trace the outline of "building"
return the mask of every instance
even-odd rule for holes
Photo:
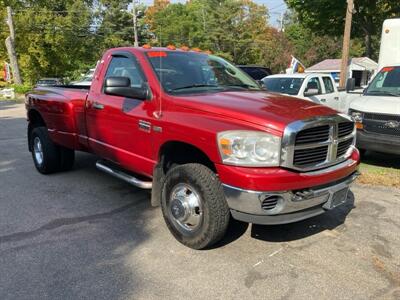
[[[368,85],[369,80],[373,76],[376,71],[378,67],[377,63],[371,59],[367,57],[362,57],[358,58],[353,58],[349,60],[348,71],[347,78],[354,78],[356,87],[360,87]],[[306,73],[330,73],[337,83],[339,83],[341,63],[341,59],[327,59],[310,67],[305,70]]]

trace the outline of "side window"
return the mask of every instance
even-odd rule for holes
[[[133,59],[120,56],[117,56],[112,58],[105,76],[105,79],[112,77],[128,77],[131,83],[131,87],[141,87],[145,81],[143,76],[136,61],[133,60]]]
[[[334,91],[334,87],[332,81],[330,77],[322,77],[324,83],[325,89],[327,94],[335,92]]]
[[[319,77],[314,77],[310,79],[307,84],[306,91],[311,90],[309,89],[314,89],[318,90],[318,94],[322,94],[322,91],[319,79],[317,78]]]

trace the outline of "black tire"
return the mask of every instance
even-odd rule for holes
[[[203,165],[194,163],[176,166],[168,171],[162,189],[162,194],[161,203],[163,215],[168,228],[176,239],[184,245],[194,249],[203,249],[209,247],[223,238],[229,225],[230,216],[230,212],[224,196],[222,185],[215,173]],[[192,189],[195,194],[198,195],[201,203],[200,214],[201,212],[201,221],[194,231],[187,232],[177,223],[177,219],[173,215],[173,200],[171,200],[174,191],[182,184]]]
[[[58,146],[52,142],[50,138],[46,127],[35,127],[32,131],[29,141],[31,143],[30,148],[32,151],[32,157],[36,168],[40,173],[45,174],[50,174],[56,172],[60,169],[60,152]],[[42,154],[42,159],[40,160],[35,154],[35,140],[38,138],[41,144]]]
[[[75,152],[74,150],[59,146],[60,156],[60,171],[67,171],[71,170],[74,164],[75,158]]]

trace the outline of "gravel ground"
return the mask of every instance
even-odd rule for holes
[[[323,215],[301,222],[280,226],[245,226],[237,224],[231,228],[225,240],[211,250],[195,251],[180,245],[167,230],[159,210],[150,207],[149,193],[134,188],[94,169],[95,156],[78,153],[75,169],[70,172],[44,176],[36,172],[26,145],[26,126],[24,105],[2,102],[0,106],[0,299],[263,299],[400,299],[400,193],[398,189],[357,185],[353,187],[347,204]]]

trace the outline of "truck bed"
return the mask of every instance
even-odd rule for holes
[[[82,144],[77,140],[79,135],[86,135],[85,103],[90,86],[76,86],[68,85],[66,86],[38,87],[26,94],[26,103],[28,110],[32,108],[40,113],[45,122],[45,124],[49,131],[50,135],[55,142],[66,147],[71,147],[71,145],[76,149],[82,149]]]

